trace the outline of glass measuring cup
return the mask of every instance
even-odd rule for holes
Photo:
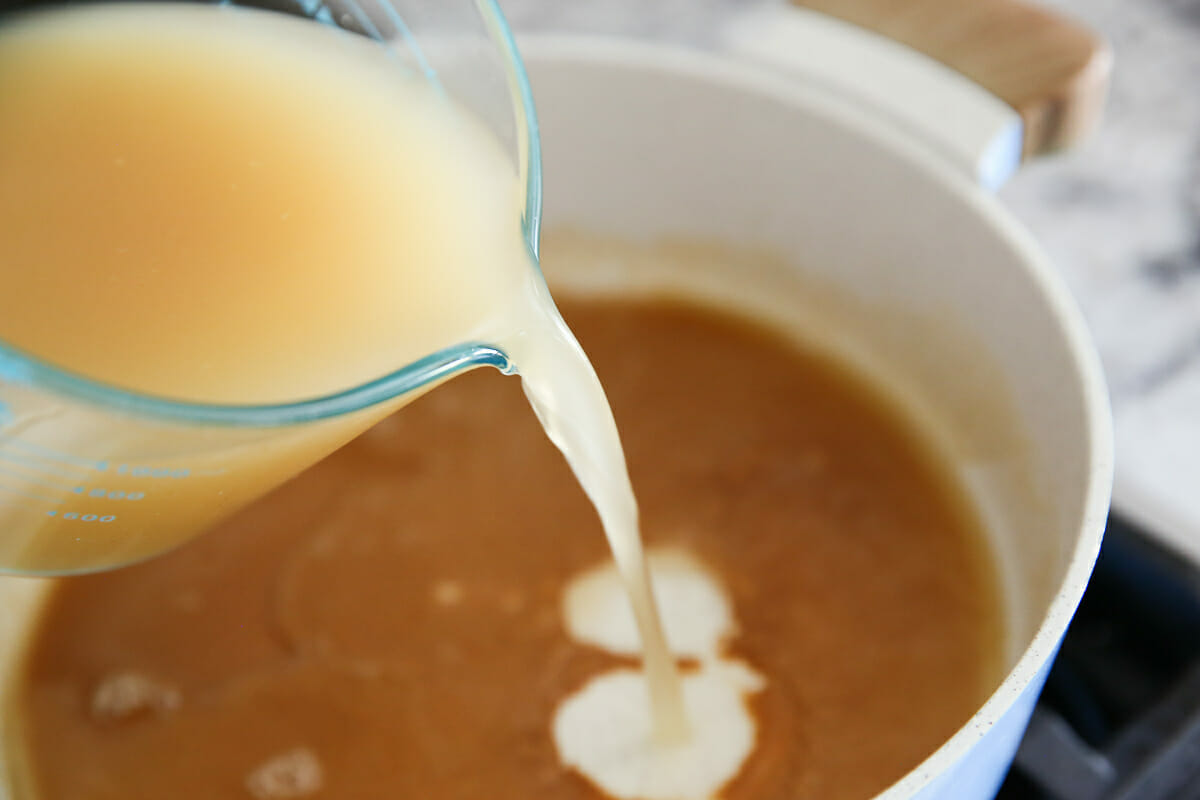
[[[248,406],[189,403],[131,392],[72,373],[0,341],[0,572],[47,575],[89,571],[134,562],[173,547],[290,477],[438,382],[464,370],[485,364],[511,372],[506,354],[487,342],[464,342],[429,355],[391,373],[336,394],[288,403]],[[526,192],[522,225],[534,272],[540,203],[540,165],[536,122],[526,77],[506,22],[492,0],[254,0],[238,4],[295,15],[363,37],[387,49],[405,68],[425,78],[481,120],[503,145]]]

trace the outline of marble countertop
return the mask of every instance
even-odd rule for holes
[[[1000,193],[1003,202],[1032,230],[1065,275],[1091,327],[1108,376],[1115,421],[1118,475],[1114,503],[1200,561],[1200,0],[1042,0],[1092,26],[1112,42],[1116,61],[1105,122],[1093,137],[1073,152],[1028,165]],[[516,31],[564,31],[627,35],[707,47],[716,45],[726,21],[760,0],[593,0],[565,3],[548,0],[500,0]]]
[[[1032,231],[1063,271],[1088,319],[1106,370],[1114,412],[1118,474],[1114,502],[1200,560],[1200,0],[1055,0],[1054,5],[1079,17],[1110,39],[1116,55],[1106,119],[1094,137],[1074,152],[1026,167],[1000,194],[1008,205]]]

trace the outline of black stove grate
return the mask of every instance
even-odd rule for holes
[[[1200,568],[1170,552],[1115,514],[1110,518],[1102,550],[1087,592],[1071,625],[1009,775],[997,800],[1200,800]]]

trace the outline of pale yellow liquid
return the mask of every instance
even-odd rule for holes
[[[194,402],[279,403],[328,394],[377,378],[441,348],[473,341],[495,343],[516,363],[538,415],[597,507],[640,623],[658,732],[663,739],[679,738],[685,727],[673,662],[665,646],[643,561],[635,505],[612,415],[590,365],[559,317],[528,258],[520,226],[524,185],[488,131],[365,40],[280,15],[218,7],[114,6],[28,17],[0,33],[0,339],[57,366],[125,389]],[[189,475],[166,488],[111,458],[172,437],[207,437],[208,432],[123,431],[110,419],[67,410],[49,426],[0,431],[0,524],[3,566],[36,570],[95,567],[152,554],[188,536],[357,433],[402,400],[340,420],[207,449],[188,461]],[[92,444],[93,467],[38,456],[29,446],[69,429],[79,435],[58,448]],[[63,516],[80,495],[93,505],[91,527]],[[92,498],[99,490],[126,493],[126,499]]]

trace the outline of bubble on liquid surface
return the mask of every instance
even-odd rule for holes
[[[106,675],[96,685],[90,698],[90,712],[93,719],[103,723],[124,721],[150,714],[164,716],[179,708],[182,702],[181,692],[175,687],[144,674],[132,671],[123,671]]]
[[[324,781],[324,772],[320,761],[310,748],[299,747],[268,759],[252,771],[246,778],[245,785],[250,795],[260,800],[277,800],[285,798],[298,798],[314,795],[322,788]]]

